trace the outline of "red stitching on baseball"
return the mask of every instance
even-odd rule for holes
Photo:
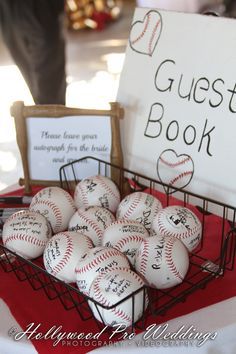
[[[145,238],[145,236],[134,235],[130,235],[130,236],[125,237],[121,239],[116,243],[114,247],[116,247],[120,249],[121,249],[126,246],[131,242],[137,242],[135,243],[140,244]],[[137,246],[138,248],[138,245]]]
[[[193,171],[186,171],[182,173],[177,176],[170,181],[169,184],[170,185],[172,186],[173,185],[180,179],[189,175],[193,174]]]
[[[111,190],[110,186],[107,185],[103,179],[103,176],[97,175],[96,178],[100,181],[102,186],[104,187],[106,191],[112,195],[119,203],[120,199],[119,195],[116,195],[112,189]],[[111,183],[114,183],[114,182],[113,181],[108,179]],[[115,186],[116,188],[116,185],[114,184]]]
[[[154,197],[157,202],[156,204],[155,202],[155,205],[153,217],[155,217],[158,212],[162,209],[162,204],[158,199]]]
[[[83,214],[82,210],[77,210],[77,212],[76,212],[78,215],[80,217],[92,228],[98,238],[98,239],[100,243],[103,233],[103,231],[99,228],[97,224]]]
[[[121,224],[130,225],[128,224],[132,225],[135,224],[135,226],[137,225],[141,227],[145,230],[146,230],[145,228],[139,221],[135,220],[119,219],[117,219],[117,220],[111,223],[107,228],[107,229],[111,227],[109,226],[118,225],[123,225]]]
[[[186,163],[190,160],[192,159],[189,156],[182,160],[175,163],[173,163],[166,161],[161,155],[160,158],[159,158],[162,163],[170,167],[176,167],[178,166]]]
[[[149,48],[148,46],[149,50],[149,55],[153,54],[152,53],[152,43],[154,39],[157,29],[161,21],[160,18],[159,20],[156,24],[153,30],[149,43]]]
[[[139,36],[135,39],[132,41],[131,42],[132,46],[133,45],[141,39],[145,34],[147,30],[150,20],[150,15],[149,13],[146,17],[146,22],[143,30]]]
[[[74,204],[74,201],[70,194],[66,191],[62,189],[61,190],[62,192],[66,198],[70,205],[74,211],[75,212],[77,210]]]
[[[127,266],[129,266],[129,264],[127,258],[119,251],[115,249],[111,249],[107,248],[108,249],[104,249],[104,251],[105,253],[100,254],[99,253],[97,257],[92,259],[89,263],[86,264],[81,267],[76,267],[75,272],[80,274],[85,273],[98,266],[104,261],[108,259],[113,256],[122,258],[127,262]]]
[[[135,198],[132,202],[131,204],[122,217],[123,218],[128,218],[132,216],[132,214],[136,209],[136,208],[141,200],[142,198],[142,194],[138,192],[137,192],[135,196]],[[130,199],[132,195],[133,197],[133,194],[131,194],[128,198],[128,202]],[[122,201],[120,205],[121,207],[122,205]]]
[[[141,258],[140,259],[140,266],[138,268],[138,272],[144,276],[145,276],[146,268],[148,263],[149,253],[149,244],[148,240],[144,239],[144,240],[139,250],[138,251],[137,257]]]
[[[51,208],[49,209],[53,212],[55,219],[55,225],[53,228],[55,233],[60,230],[60,229],[62,222],[62,215],[60,210],[53,202],[46,200],[37,200],[39,201],[34,201],[30,206],[30,210],[37,212],[37,208],[36,210],[38,204],[46,205],[44,206]],[[35,205],[36,207],[34,210]]]
[[[67,243],[67,247],[62,259],[60,260],[58,264],[54,266],[51,274],[55,276],[67,265],[69,261],[73,251],[73,243],[70,237],[70,236],[65,233],[60,233],[65,236]]]
[[[28,213],[30,213],[30,211],[28,210],[24,210],[17,212],[9,216],[4,224],[5,225],[9,223],[16,218],[21,217],[23,215],[33,215]]]
[[[28,242],[37,246],[44,247],[46,246],[47,241],[39,240],[36,238],[30,235],[26,234],[13,234],[9,236],[4,240],[4,242],[6,246],[9,242],[18,240]]]
[[[181,281],[183,280],[183,276],[181,275],[173,261],[172,254],[173,247],[176,242],[178,242],[179,241],[175,238],[171,238],[167,240],[164,250],[165,254],[166,262],[170,270],[173,274],[175,276],[181,280]]]
[[[88,196],[85,189],[84,188],[84,184],[86,180],[87,182],[87,179],[82,181],[77,185],[78,188],[76,190],[76,195],[75,197],[79,199],[81,198],[82,202],[83,205],[87,207],[89,206],[88,197]],[[79,193],[79,192],[80,190],[81,195],[81,197]],[[79,191],[78,190],[79,188]]]

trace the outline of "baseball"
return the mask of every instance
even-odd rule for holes
[[[72,217],[69,222],[68,229],[71,231],[78,231],[88,236],[93,240],[94,246],[100,246],[102,241],[102,236],[105,229],[110,224],[115,221],[115,216],[107,209],[102,207],[94,206],[87,208],[79,208]]]
[[[100,206],[108,209],[112,212],[115,213],[120,202],[120,193],[118,188],[114,182],[109,178],[101,175],[97,175],[82,180],[78,183],[75,190],[74,197],[75,204],[77,208],[83,207],[96,206]]]
[[[76,282],[79,289],[82,292],[86,295],[89,295],[89,290],[92,282],[97,275],[118,267],[125,267],[130,268],[128,260],[121,252],[113,248],[101,247],[94,247],[96,248],[89,249],[85,255],[79,260],[75,269],[76,277]]]
[[[141,318],[148,304],[148,298],[145,289],[142,289],[144,282],[139,275],[127,268],[117,268],[97,276],[92,283],[89,296],[101,305],[96,306],[94,302],[90,301],[89,302],[90,307],[96,319],[104,323],[105,325],[112,326],[116,324],[123,324],[128,327]],[[121,301],[122,302],[110,309],[106,309],[102,306],[110,307]],[[134,295],[130,295],[137,291],[139,291]],[[128,297],[126,300],[122,301],[122,300]]]
[[[196,215],[189,209],[185,207],[177,206],[170,206],[161,210],[155,217],[152,224],[152,229],[158,234],[162,235],[173,236],[181,240],[190,252],[194,250],[197,247],[201,240],[202,232],[202,226],[200,221]]]
[[[156,198],[148,193],[142,192],[135,192],[130,194],[123,199],[120,203],[118,207],[116,215],[117,219],[122,219],[137,220],[145,226],[148,231],[151,227],[151,222],[158,212],[162,209],[162,205],[160,201]]]
[[[27,210],[19,211],[13,214],[8,218],[4,224],[2,234],[2,240],[4,245],[12,251],[23,257],[27,259],[33,259],[42,255],[45,248],[47,242],[51,236],[51,228],[47,219],[43,216],[37,213]]]
[[[70,219],[76,210],[73,199],[70,194],[66,191],[59,187],[46,187],[37,193],[33,198],[29,207],[31,211],[37,212],[43,215],[47,218],[51,225],[54,234],[63,231],[67,230],[68,224]]]
[[[102,245],[108,247],[113,247],[117,249],[123,253],[129,260],[132,265],[134,265],[135,255],[137,250],[140,246],[142,241],[147,237],[149,237],[149,233],[145,227],[137,221],[129,220],[117,220],[109,225],[105,230],[102,237]]]
[[[90,238],[84,235],[77,232],[73,232],[65,231],[54,235],[47,243],[43,253],[43,260],[45,268],[48,273],[63,281],[67,283],[71,283],[76,281],[75,268],[78,261],[89,249],[93,247],[93,244]]]
[[[136,254],[135,267],[137,273],[144,277],[147,282],[151,287],[159,289],[164,289],[172,287],[182,282],[185,277],[189,267],[189,255],[187,250],[181,241],[174,237],[168,236],[151,236],[143,241]]]

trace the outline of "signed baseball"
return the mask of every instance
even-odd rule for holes
[[[152,224],[152,229],[158,234],[162,235],[173,236],[181,240],[190,252],[194,250],[199,244],[201,240],[202,232],[202,226],[200,221],[196,215],[189,209],[185,207],[177,206],[170,206],[161,210],[155,217]]]
[[[67,230],[68,224],[70,219],[76,210],[73,199],[70,194],[66,191],[59,187],[46,187],[38,192],[32,199],[29,209],[32,211],[38,212],[46,217],[50,223],[54,234],[62,231]]]
[[[142,241],[147,237],[149,237],[149,233],[145,227],[137,221],[131,220],[117,220],[109,225],[105,230],[102,237],[102,245],[108,247],[113,247],[117,249],[123,253],[129,260],[132,265],[134,265],[135,255],[137,250],[140,246]]]
[[[95,306],[95,302],[89,301],[90,307],[96,319],[104,323],[105,325],[112,326],[116,324],[123,324],[128,327],[141,318],[148,304],[148,300],[146,292],[142,287],[144,286],[144,282],[139,275],[138,275],[133,271],[127,268],[117,268],[97,276],[92,283],[89,296],[95,300],[95,301],[104,306],[109,307],[116,304],[121,301],[122,302],[110,309],[106,309],[99,305]],[[136,294],[131,296],[136,290]],[[126,300],[122,301],[122,300],[128,297]]]
[[[110,178],[100,175],[96,175],[82,180],[77,184],[74,195],[74,200],[77,208],[83,207],[96,206],[100,206],[108,209],[112,212],[115,213],[117,209],[118,205],[120,201],[120,194],[119,190],[117,186]]]
[[[100,246],[102,242],[102,236],[105,229],[110,224],[115,221],[115,216],[107,209],[102,207],[94,206],[87,208],[79,208],[72,217],[69,222],[68,230],[73,231],[78,231],[88,236],[93,240],[94,246]]]
[[[89,290],[92,282],[97,275],[118,267],[125,267],[130,268],[128,260],[121,252],[113,248],[109,247],[110,248],[104,247],[94,247],[96,248],[89,249],[83,257],[79,260],[75,269],[76,275],[76,279],[77,285],[80,291],[89,296]]]
[[[151,222],[158,212],[162,209],[162,205],[160,201],[156,198],[148,193],[142,192],[134,192],[134,193],[127,195],[120,203],[118,207],[116,215],[117,219],[122,219],[137,220],[145,226],[148,231],[151,227]]]
[[[159,289],[164,289],[172,287],[182,282],[185,277],[189,267],[189,255],[187,250],[181,241],[174,237],[170,236],[161,236],[152,236],[144,240],[141,245],[136,254],[135,267],[137,273],[144,277],[149,285],[150,286]]]
[[[12,251],[23,257],[27,259],[32,259],[38,257],[42,255],[45,248],[47,242],[51,236],[51,228],[47,219],[43,216],[37,213],[27,210],[19,211],[13,214],[8,218],[4,224],[2,234],[2,240],[4,245]]]
[[[65,231],[54,235],[48,242],[44,250],[43,257],[44,266],[48,273],[67,283],[75,282],[76,280],[75,268],[78,261],[89,249],[93,247],[93,243],[89,237],[84,235],[77,232],[73,232]]]

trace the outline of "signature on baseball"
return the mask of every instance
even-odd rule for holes
[[[165,237],[161,237],[159,241],[159,245],[158,243],[154,249],[156,252],[156,254],[154,258],[155,258],[156,263],[152,264],[152,268],[157,270],[161,268],[162,260],[162,255],[165,242]]]

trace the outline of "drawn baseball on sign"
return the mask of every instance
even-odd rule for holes
[[[186,154],[182,154],[178,155],[175,151],[171,149],[167,149],[162,152],[157,161],[157,173],[160,180],[162,182],[169,185],[169,186],[177,188],[182,189],[188,185],[191,181],[194,173],[194,164],[192,158]],[[167,191],[167,187],[163,186],[166,191]]]
[[[131,49],[141,54],[152,56],[158,42],[162,29],[162,17],[158,11],[151,10],[147,13],[142,21],[138,21],[134,22],[131,28],[130,36],[129,41]]]

